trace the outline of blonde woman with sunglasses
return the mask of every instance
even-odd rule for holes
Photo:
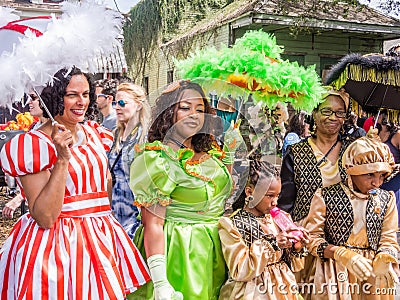
[[[132,83],[123,83],[118,86],[115,98],[112,102],[112,106],[116,113],[117,125],[114,142],[109,155],[109,166],[112,177],[112,201],[111,205],[114,216],[120,223],[131,238],[133,238],[136,230],[141,223],[137,218],[140,209],[133,205],[134,201],[134,195],[129,186],[129,168],[134,159],[134,145],[145,141],[149,126],[151,110],[144,89],[141,87]]]

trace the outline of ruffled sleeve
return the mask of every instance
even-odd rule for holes
[[[114,138],[112,131],[111,131],[107,128],[98,124],[97,122],[93,121],[87,121],[86,124],[88,126],[95,130],[95,131],[98,135],[104,147],[105,151],[109,151],[111,149],[113,142],[113,136]]]
[[[173,172],[172,170],[177,163],[171,157],[172,153],[167,153],[168,149],[161,143],[157,141],[152,143],[148,143],[135,147],[135,158],[130,168],[130,187],[135,195],[135,205],[139,207],[143,206],[148,207],[158,203],[164,206],[168,206],[171,202],[170,195],[175,188],[176,184],[172,177]]]
[[[48,137],[39,132],[33,131],[16,136],[5,144],[1,151],[0,158],[0,162],[4,173],[8,174],[14,177],[37,173],[44,170],[51,169],[55,164],[57,157],[55,148]]]
[[[266,240],[262,239],[256,240],[249,248],[244,242],[240,233],[234,226],[231,220],[227,217],[223,217],[219,220],[218,227],[223,254],[232,278],[237,281],[250,281],[263,273],[266,266],[271,263],[276,262],[277,257],[276,254],[280,257],[280,253],[276,253],[271,244]]]

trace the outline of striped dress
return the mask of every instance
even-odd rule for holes
[[[87,140],[87,144],[71,148],[72,156],[69,163],[64,202],[60,216],[51,229],[40,228],[28,212],[18,220],[0,251],[0,299],[124,299],[127,294],[132,292],[149,280],[148,270],[140,254],[123,229],[111,214],[107,191],[107,161],[106,152],[112,144],[112,136],[110,132],[92,121],[83,125]],[[15,137],[4,146],[0,156],[2,168],[6,173],[16,177],[47,170],[51,171],[56,161],[57,153],[50,137],[37,129]]]

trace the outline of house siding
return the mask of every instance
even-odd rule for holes
[[[174,80],[181,79],[174,65],[174,56],[169,53],[174,52],[167,47],[159,48],[149,61],[145,69],[144,76],[149,78],[149,99],[151,104],[153,104],[155,100],[163,89],[167,84],[167,72],[173,70]],[[227,24],[211,31],[195,37],[195,39],[187,53],[193,52],[200,48],[213,46],[219,49],[223,45],[229,45],[229,25]]]
[[[348,53],[381,53],[383,50],[383,41],[379,39],[375,39],[366,35],[365,37],[356,37],[340,32],[334,32],[315,34],[299,34],[296,36],[292,36],[289,31],[279,31],[277,32],[269,31],[275,34],[278,44],[283,45],[285,50],[283,54],[304,56],[304,66],[314,65],[320,76],[324,75],[323,69],[328,65],[321,65],[324,60],[331,62],[329,66]],[[157,55],[153,56],[146,68],[145,76],[149,76],[149,82],[150,100],[154,102],[156,95],[167,83],[167,71],[174,70],[174,80],[180,79],[174,68],[173,57],[168,50],[168,46],[157,51]],[[214,46],[218,49],[222,45],[229,45],[230,35],[229,23],[222,26],[195,37],[195,41],[188,52],[194,52],[197,48]],[[235,38],[239,38],[246,32],[246,28],[236,29],[232,34]],[[264,28],[267,33],[269,28]]]
[[[174,68],[174,58],[182,60],[199,48],[214,46],[217,50],[222,45],[229,45],[242,36],[248,30],[262,30],[275,34],[278,44],[284,46],[283,58],[298,61],[306,66],[314,65],[319,75],[323,78],[327,69],[348,53],[382,53],[384,40],[391,39],[396,32],[400,32],[399,21],[384,16],[371,9],[363,8],[363,13],[351,7],[352,17],[339,16],[333,20],[330,13],[320,12],[311,23],[294,35],[290,30],[297,17],[296,13],[283,16],[273,15],[273,7],[262,3],[254,4],[258,1],[246,1],[254,3],[247,7],[244,0],[240,6],[235,2],[229,6],[235,6],[236,12],[231,11],[210,16],[208,22],[193,22],[195,14],[187,13],[180,24],[176,35],[166,43],[162,45],[146,66],[144,74],[149,77],[149,85],[150,99],[154,99],[154,94],[167,84],[167,72],[174,70],[174,80],[179,79],[179,75]],[[246,10],[239,10],[246,5]],[[231,14],[231,19],[226,18]]]

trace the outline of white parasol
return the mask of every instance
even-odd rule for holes
[[[24,33],[24,37],[18,39],[18,44],[14,44],[7,49],[14,49],[10,52],[2,51],[0,58],[0,106],[10,107],[15,101],[20,101],[25,93],[40,88],[53,81],[53,76],[61,67],[69,68],[76,66],[87,72],[94,72],[96,67],[92,59],[101,55],[106,56],[113,52],[114,46],[118,42],[117,38],[121,31],[122,25],[122,16],[117,12],[110,10],[90,0],[81,2],[64,2],[62,6],[62,15],[58,19],[53,15],[43,34],[38,36],[33,30],[27,29]]]
[[[41,16],[19,20],[12,21],[6,24],[0,28],[0,38],[1,42],[0,47],[0,55],[4,52],[13,53],[15,47],[19,44],[20,40],[26,37],[26,33],[28,36],[30,32],[34,33],[37,37],[43,35],[47,28],[48,24],[52,22],[51,16]],[[3,55],[7,55],[6,53]]]
[[[6,7],[1,7],[0,5],[0,28],[8,23],[19,19],[19,16],[16,14],[14,9]]]

